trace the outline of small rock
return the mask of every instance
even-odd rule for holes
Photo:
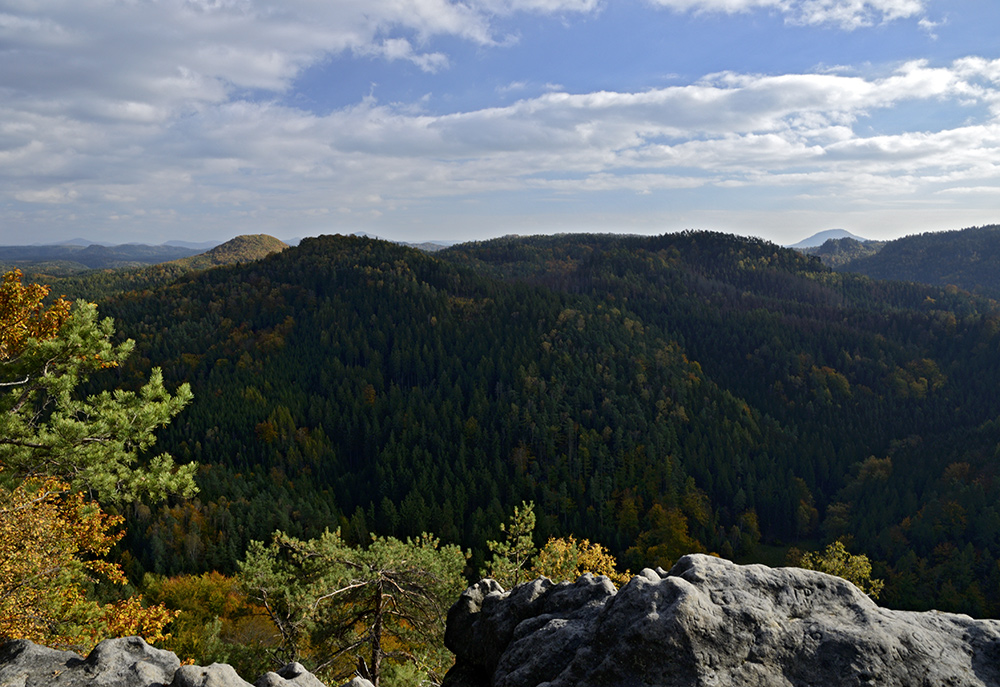
[[[269,672],[264,674],[254,683],[254,687],[326,687],[316,677],[309,672],[300,663],[294,662],[288,664],[276,672]]]
[[[230,665],[214,663],[206,667],[190,665],[181,666],[176,672],[171,687],[251,687],[250,683],[243,680]]]

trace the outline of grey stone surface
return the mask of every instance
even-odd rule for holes
[[[175,673],[171,687],[251,687],[250,683],[243,680],[230,665],[215,663],[208,666],[183,665]]]
[[[309,673],[300,663],[294,662],[285,666],[276,672],[269,672],[263,675],[254,683],[254,687],[326,687],[315,676]]]
[[[350,681],[340,687],[374,687],[373,683],[366,679],[356,676]]]
[[[173,653],[153,648],[138,637],[104,640],[84,659],[74,653],[49,649],[24,640],[9,642],[0,649],[0,687],[26,687],[49,685],[64,687],[162,687],[169,685],[181,662]]]
[[[85,658],[68,651],[58,651],[24,640],[11,641],[0,647],[0,687],[252,687],[227,664],[215,664],[205,667],[189,665],[182,666],[174,653],[153,648],[138,636],[103,641]],[[324,687],[322,683],[299,663],[291,663],[275,673],[269,673],[259,679],[255,687]]]
[[[944,613],[909,613],[880,608],[852,584],[833,576],[797,569],[742,566],[704,555],[685,556],[669,571],[645,569],[617,592],[606,578],[584,577],[572,584],[536,580],[506,593],[490,580],[471,586],[449,612],[446,642],[458,659],[444,681],[445,687],[711,687],[825,687],[896,686],[900,687],[979,686],[1000,687],[1000,622]]]

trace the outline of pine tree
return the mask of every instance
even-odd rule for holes
[[[366,548],[346,545],[338,530],[306,542],[277,531],[269,545],[253,541],[238,575],[249,597],[263,606],[282,637],[283,651],[280,661],[299,660],[311,664],[313,671],[339,680],[355,671],[378,687],[389,662],[413,665],[422,674],[439,680],[448,661],[443,644],[445,611],[466,585],[461,575],[468,556],[455,545],[442,546],[436,538],[428,535],[404,541],[391,537],[376,537]]]

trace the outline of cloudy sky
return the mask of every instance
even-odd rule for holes
[[[753,235],[788,244],[824,229],[843,228],[872,239],[1000,222],[1000,3],[995,0],[0,0],[0,245],[51,242],[79,237],[114,243],[223,240],[242,233],[268,233],[281,238],[360,231],[396,240],[467,240],[509,234],[598,231],[650,234],[692,228]]]

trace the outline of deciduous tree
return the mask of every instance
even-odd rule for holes
[[[598,543],[592,543],[587,539],[577,540],[573,535],[561,538],[550,538],[534,559],[531,574],[535,576],[544,576],[556,581],[575,580],[584,573],[606,576],[619,586],[627,582],[632,575],[627,571],[622,573],[617,570],[617,562],[604,546]]]
[[[838,540],[828,545],[823,553],[815,552],[806,552],[797,563],[799,567],[807,569],[820,571],[841,577],[851,582],[874,599],[877,599],[884,586],[884,580],[871,578],[872,566],[867,556],[850,554],[842,541]]]
[[[50,478],[21,484],[13,489],[0,489],[0,637],[29,639],[55,646],[88,648],[104,637],[138,634],[153,642],[163,638],[162,629],[175,615],[162,606],[145,607],[139,597],[127,598],[115,603],[105,604],[86,597],[85,586],[93,580],[99,579],[122,586],[127,582],[120,567],[105,560],[105,556],[122,535],[113,531],[121,522],[121,517],[107,515],[78,492],[69,492],[66,483]]]

